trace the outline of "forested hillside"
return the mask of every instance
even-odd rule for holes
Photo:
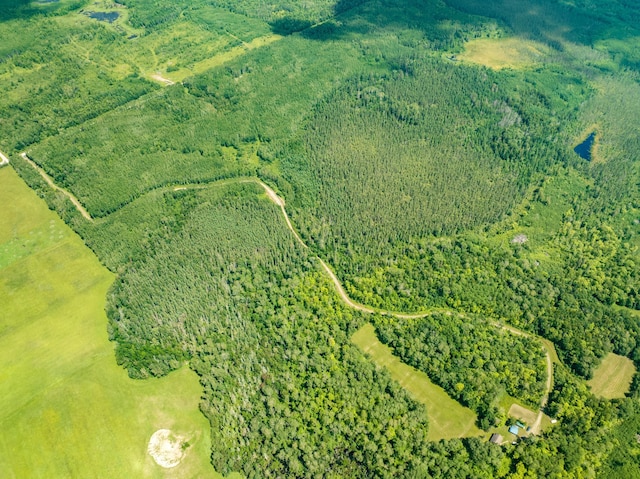
[[[640,385],[638,372],[624,399],[608,400],[594,396],[586,382],[608,352],[626,356],[640,366],[640,171],[640,74],[638,5],[628,1],[330,0],[164,1],[160,0],[0,2],[0,147],[22,177],[74,229],[117,278],[105,301],[117,363],[139,381],[168,374],[186,364],[200,375],[202,411],[211,423],[211,465],[220,473],[240,472],[247,477],[380,477],[541,478],[628,477],[640,467],[634,447]],[[351,342],[352,334],[367,322],[395,356],[472,410],[484,430],[503,434],[518,417],[508,411],[511,404],[529,408],[541,429],[491,445],[486,437],[428,441],[430,412]],[[587,136],[595,140],[586,160],[573,151]]]

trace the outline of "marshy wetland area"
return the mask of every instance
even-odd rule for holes
[[[640,190],[640,6],[625,1],[495,0],[310,0],[306,1],[96,0],[0,0],[0,359],[0,476],[11,478],[216,478],[220,477],[443,478],[463,478],[634,478],[640,468]]]

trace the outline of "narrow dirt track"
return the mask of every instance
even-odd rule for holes
[[[368,313],[378,313],[402,319],[415,319],[425,317],[433,314],[436,312],[442,312],[446,314],[460,314],[452,311],[440,309],[422,313],[411,314],[381,310],[377,310],[353,301],[347,294],[338,278],[329,266],[321,258],[315,257],[319,262],[332,281],[338,294],[346,305],[353,309]],[[545,392],[541,400],[540,407],[535,423],[531,426],[531,433],[537,435],[540,431],[541,422],[543,417],[543,410],[547,403],[552,384],[553,372],[553,367],[550,352],[545,344],[541,342],[545,354],[547,373]],[[285,209],[285,203],[283,199],[278,196],[276,192],[267,185],[258,179],[257,183],[264,188],[268,196],[274,203],[280,207],[288,227],[298,241],[304,248],[308,248],[293,227]],[[536,339],[536,336],[511,326],[496,322],[493,322],[495,326],[506,330],[515,335]]]
[[[254,177],[240,177],[236,178],[215,181],[208,184],[187,184],[178,186],[162,187],[153,190],[177,191],[191,189],[201,189],[233,183],[254,183],[263,188],[269,200],[280,208],[288,228],[294,236],[297,242],[304,248],[309,249],[293,226],[285,208],[285,201],[270,187],[258,178]],[[342,301],[350,308],[367,313],[377,313],[401,319],[413,319],[422,318],[438,312],[446,314],[463,314],[442,308],[435,308],[426,312],[416,313],[404,313],[375,309],[353,301],[346,292],[342,284],[328,264],[319,257],[314,256],[331,280]],[[550,351],[546,345],[541,342],[546,357],[547,369],[546,390],[541,402],[537,418],[530,431],[534,434],[539,434],[543,414],[543,410],[546,405],[552,385],[553,369]],[[89,214],[75,197],[67,191],[57,186],[48,175],[22,152],[21,157],[34,167],[51,187],[67,195],[82,215],[89,221],[94,221]],[[534,335],[502,323],[494,322],[495,326],[506,330],[516,335],[537,339]]]
[[[26,152],[21,153],[21,157],[30,164],[53,189],[61,192],[67,196],[84,218],[89,221],[93,221],[92,217],[75,196],[68,191],[56,185],[46,172],[43,170],[34,162],[27,156]]]

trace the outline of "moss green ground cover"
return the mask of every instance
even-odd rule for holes
[[[111,478],[174,477],[217,477],[209,464],[210,437],[207,422],[197,409],[201,389],[196,376],[186,367],[162,379],[134,381],[115,362],[112,345],[108,342],[104,309],[105,295],[113,277],[97,260],[81,241],[17,176],[10,167],[0,170],[0,296],[3,300],[0,312],[0,475],[5,478],[48,477],[107,477]],[[152,433],[161,428],[170,429],[189,438],[190,446],[182,463],[173,469],[161,469],[146,452],[147,444]]]
[[[414,399],[424,404],[427,408],[429,423],[429,439],[434,441],[459,437],[467,437],[478,436],[484,433],[475,426],[476,414],[471,410],[462,406],[454,400],[440,387],[432,383],[427,375],[405,364],[392,354],[392,349],[381,343],[376,336],[374,327],[370,324],[366,324],[355,333],[352,338],[353,343],[366,352],[377,365],[386,369],[397,382],[411,394]]]
[[[623,356],[610,353],[605,356],[600,365],[594,372],[593,378],[588,382],[592,391],[595,395],[609,399],[624,397],[628,391],[635,371],[635,367],[632,360]]]

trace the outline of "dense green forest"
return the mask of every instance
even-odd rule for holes
[[[153,255],[128,270],[115,286],[109,304],[111,335],[117,342],[116,356],[133,377],[164,374],[187,358],[203,379],[203,411],[210,419],[216,438],[211,460],[220,472],[240,470],[249,476],[315,475],[331,469],[336,477],[379,477],[386,471],[397,476],[413,469],[426,448],[426,418],[423,410],[383,373],[374,369],[348,340],[360,318],[338,302],[329,285],[296,244],[279,217],[276,207],[256,198],[257,187],[234,187],[220,199],[208,199],[206,194],[173,241],[155,246]],[[264,460],[251,460],[258,455]]]
[[[408,241],[416,237],[449,234],[502,219],[523,196],[530,182],[552,165],[565,162],[563,145],[558,142],[562,125],[571,118],[556,112],[571,111],[586,89],[579,79],[545,72],[539,74],[545,81],[554,83],[555,91],[549,92],[526,85],[518,75],[497,75],[481,69],[457,66],[443,61],[405,60],[392,78],[359,77],[318,105],[309,126],[286,155],[283,169],[295,186],[297,215],[303,233],[336,261],[339,269],[351,273],[361,268],[361,261],[353,262],[353,255],[379,257],[391,244]]]
[[[640,367],[640,205],[638,159],[640,136],[640,11],[633,1],[381,0],[233,1],[12,2],[0,2],[0,147],[19,173],[77,233],[118,278],[106,300],[117,362],[134,378],[162,376],[186,363],[199,374],[203,390],[201,408],[212,426],[212,466],[220,473],[239,471],[249,477],[432,477],[463,478],[632,477],[640,466],[637,451],[639,374],[624,399],[611,401],[594,397],[585,382],[609,351],[629,357]],[[551,340],[559,355],[545,413],[559,422],[539,435],[498,446],[474,437],[427,442],[427,411],[351,343],[350,336],[366,321],[374,323],[379,337],[402,361],[422,371],[452,397],[475,410],[484,429],[505,425],[505,412],[496,408],[496,399],[505,393],[536,409],[545,393],[545,360],[539,339]],[[505,38],[544,45],[532,65],[494,70],[480,58],[472,62],[457,58],[471,40],[484,39],[498,44]],[[257,177],[277,190],[307,249],[297,242],[278,209],[254,182]],[[94,218],[87,222],[63,192],[53,190],[19,154],[24,151],[59,186],[72,193]],[[327,262],[350,297],[378,313],[369,316],[342,301],[317,258]],[[573,147],[593,131],[597,142],[590,163],[573,153]],[[91,9],[119,14],[112,23],[89,18]],[[534,336],[517,336],[495,326],[506,323]],[[420,318],[393,317],[393,312],[426,314]]]

